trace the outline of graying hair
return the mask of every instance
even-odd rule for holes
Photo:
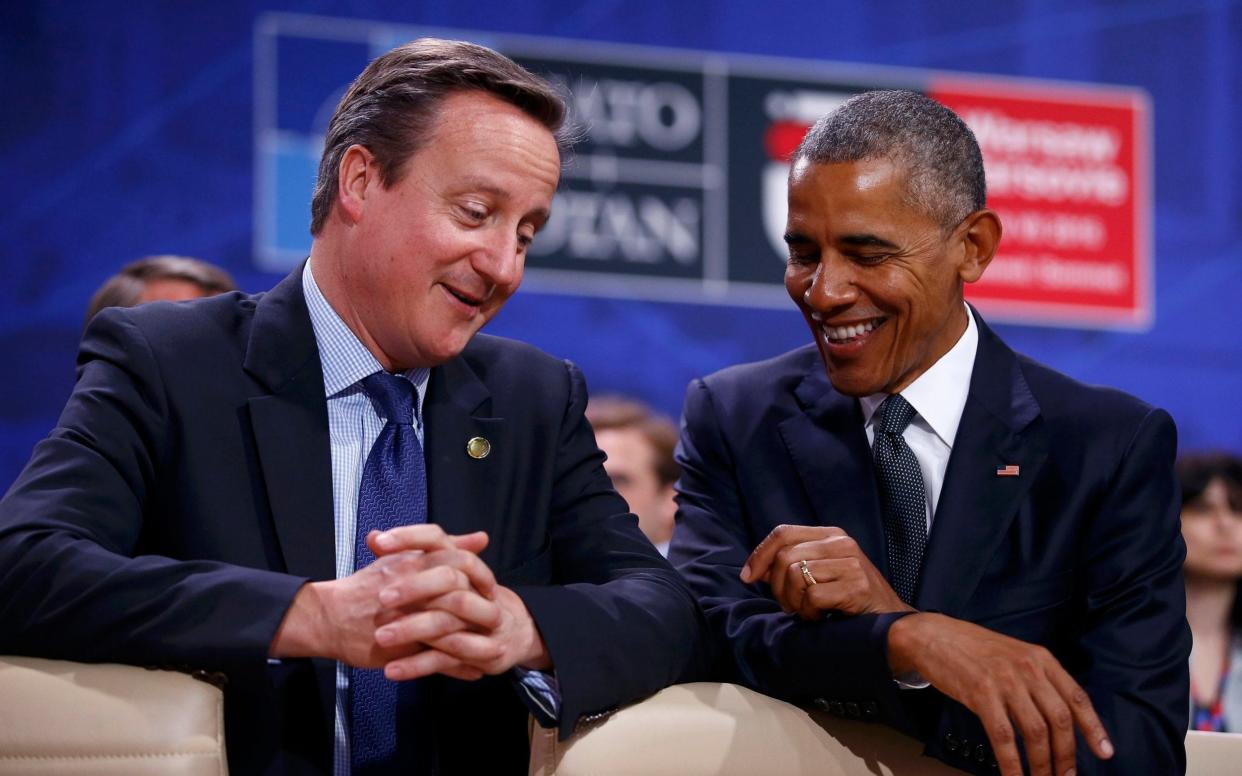
[[[794,153],[793,160],[805,159],[813,163],[846,163],[885,157],[907,172],[907,198],[910,205],[923,211],[948,232],[969,214],[986,206],[986,186],[982,156],[974,134],[954,112],[924,94],[902,90],[868,91],[851,98],[834,111],[816,122]]]
[[[311,234],[318,235],[337,200],[339,167],[347,149],[356,143],[374,153],[385,188],[401,180],[405,162],[427,141],[445,96],[464,91],[481,91],[510,103],[546,127],[553,134],[564,160],[575,138],[575,131],[566,124],[567,107],[564,98],[547,82],[492,49],[462,41],[422,38],[395,48],[370,63],[347,90],[328,125],[311,206]]]

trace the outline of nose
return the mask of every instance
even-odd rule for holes
[[[510,290],[520,282],[524,265],[524,253],[515,232],[507,235],[496,235],[474,253],[473,265],[476,271],[489,283],[499,288]]]
[[[858,297],[858,290],[855,284],[854,272],[852,263],[829,252],[822,257],[817,266],[810,285],[804,293],[804,301],[812,310],[825,315],[854,303]]]

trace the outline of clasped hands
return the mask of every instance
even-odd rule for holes
[[[806,620],[820,620],[828,610],[850,615],[913,612],[893,623],[888,632],[888,663],[894,677],[915,672],[940,691],[960,702],[980,718],[1003,776],[1017,776],[1024,773],[1015,738],[1020,734],[1031,773],[1061,776],[1075,772],[1076,754],[1075,727],[1098,758],[1110,759],[1114,750],[1086,692],[1044,647],[1018,640],[965,621],[939,614],[918,612],[903,602],[851,537],[838,527],[782,525],[774,529],[752,552],[740,574],[743,583],[766,582],[784,611]]]
[[[438,673],[465,680],[503,673],[516,665],[539,670],[552,666],[544,644],[526,606],[513,591],[498,584],[492,572],[478,556],[489,540],[484,532],[451,537],[435,524],[401,526],[382,533],[372,531],[366,542],[377,560],[346,578],[304,585],[298,592],[272,644],[273,657],[329,657],[359,668],[382,668],[390,680],[409,680]]]

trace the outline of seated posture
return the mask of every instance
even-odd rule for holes
[[[591,399],[585,413],[595,433],[597,444],[606,455],[605,468],[614,486],[638,519],[640,529],[660,552],[666,556],[674,527],[676,508],[673,485],[681,472],[673,456],[677,440],[677,430],[673,422],[639,401],[615,396],[604,396]]]
[[[1190,659],[1191,716],[1189,729],[1214,732],[1242,732],[1242,598],[1237,594],[1242,577],[1242,459],[1229,453],[1182,455],[1176,465],[1182,492],[1181,525],[1186,547],[1185,574],[1186,582],[1187,618],[1194,638]]]
[[[403,45],[375,60],[348,89],[330,122],[313,203],[310,259],[269,292],[103,311],[91,322],[80,349],[77,385],[60,419],[0,506],[0,653],[186,667],[223,673],[229,764],[236,774],[519,773],[526,770],[528,712],[567,735],[581,718],[644,696],[675,680],[692,662],[701,639],[701,614],[687,585],[647,541],[610,484],[584,414],[588,396],[579,369],[525,345],[477,333],[519,286],[527,247],[547,219],[559,178],[564,103],[552,88],[505,57],[473,44],[426,39]]]
[[[973,134],[950,110],[915,92],[874,92],[856,96],[814,126],[794,154],[789,181],[787,290],[809,325],[814,344],[758,364],[736,366],[690,385],[680,446],[679,520],[670,554],[698,594],[731,677],[769,694],[866,720],[882,721],[923,740],[928,755],[978,773],[1053,773],[1173,773],[1183,771],[1189,637],[1184,615],[1173,423],[1166,413],[1114,390],[1083,385],[1010,350],[963,299],[964,285],[980,278],[997,248],[1002,224],[986,206],[983,162]]]

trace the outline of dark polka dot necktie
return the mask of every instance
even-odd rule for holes
[[[927,540],[926,496],[918,460],[902,435],[916,413],[912,406],[897,393],[886,398],[877,410],[873,451],[878,478],[890,576],[894,589],[903,601],[911,603],[917,588],[923,555]]]
[[[416,419],[417,390],[407,379],[378,371],[362,380],[362,387],[386,423],[367,457],[359,489],[354,556],[355,571],[364,568],[375,560],[365,541],[369,531],[427,521],[427,486],[423,450],[412,422]],[[350,728],[351,775],[364,776],[413,772],[415,724],[411,724],[417,703],[416,682],[395,683],[385,678],[381,670],[350,668]]]

